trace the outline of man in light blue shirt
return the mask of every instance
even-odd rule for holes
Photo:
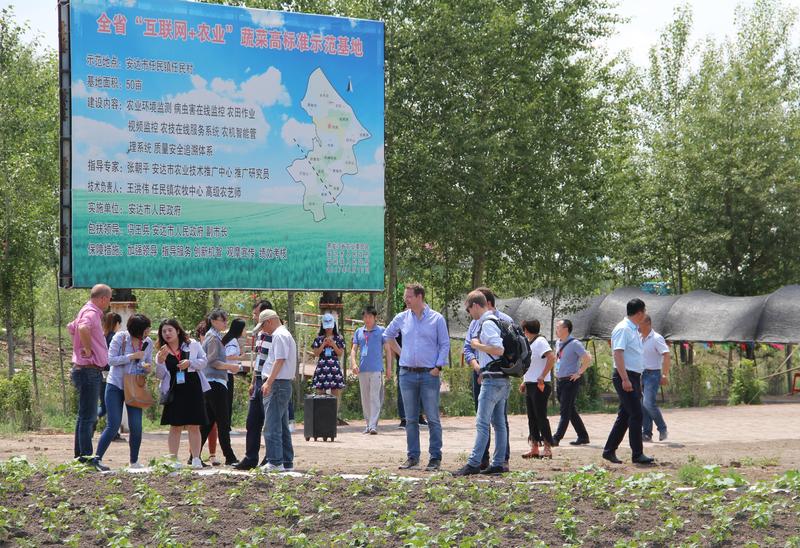
[[[475,351],[480,373],[481,388],[476,416],[476,436],[475,443],[466,465],[454,473],[455,476],[465,476],[479,473],[498,474],[505,472],[505,458],[508,442],[508,430],[506,426],[505,413],[507,400],[510,393],[510,383],[508,377],[492,365],[498,357],[503,355],[504,351],[500,329],[493,320],[497,317],[487,306],[487,299],[481,291],[475,290],[468,294],[465,304],[467,313],[479,323],[479,336],[470,340],[471,347]],[[495,447],[491,464],[484,471],[480,470],[481,461],[488,442],[490,422],[495,431]]]
[[[472,319],[468,328],[463,348],[463,354],[465,363],[473,368],[472,383],[473,400],[476,412],[477,414],[479,396],[481,389],[481,384],[479,380],[480,370],[476,351],[472,348],[471,340],[478,336],[481,324],[479,320]],[[514,321],[510,316],[501,311],[496,308],[496,298],[492,290],[487,287],[479,287],[474,290],[480,291],[486,298],[488,310],[492,312],[494,316],[503,321],[513,323]],[[488,468],[489,464],[489,448],[491,441],[491,435],[490,433],[480,466],[482,470]],[[507,444],[504,466],[507,467],[510,456],[510,449]],[[507,408],[505,417],[506,428],[508,431]]]
[[[364,325],[355,331],[350,356],[352,374],[358,375],[363,414],[366,422],[364,434],[378,435],[377,427],[383,400],[383,347],[382,336],[385,329],[377,324],[377,312],[374,306],[367,306],[364,310],[362,316]],[[390,361],[386,359],[386,378],[390,380],[392,374]]]
[[[636,297],[627,303],[627,318],[623,319],[612,331],[612,349],[615,368],[612,381],[620,401],[618,414],[603,451],[603,458],[617,464],[622,462],[615,454],[627,430],[632,454],[632,462],[638,464],[652,464],[654,459],[643,454],[642,431],[643,415],[642,411],[641,374],[644,368],[643,361],[643,349],[641,337],[638,331],[638,326],[646,316],[645,303]]]
[[[413,469],[418,467],[420,455],[419,427],[420,397],[429,424],[430,438],[429,447],[430,459],[426,471],[437,471],[441,466],[442,431],[439,413],[440,374],[442,369],[449,361],[450,342],[446,323],[442,315],[431,309],[425,302],[425,289],[421,284],[406,284],[404,295],[407,310],[396,315],[383,334],[383,341],[391,347],[393,352],[399,354],[399,382],[406,414],[407,460],[399,469]],[[397,344],[396,337],[402,334],[402,348]]]

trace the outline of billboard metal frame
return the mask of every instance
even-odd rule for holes
[[[71,84],[70,16],[70,0],[58,0],[59,38],[59,54],[58,58],[59,76],[60,134],[59,144],[60,154],[60,200],[59,259],[59,272],[58,279],[60,288],[72,288],[72,172]]]

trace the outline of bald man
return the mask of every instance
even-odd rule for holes
[[[78,413],[76,422],[74,450],[76,458],[102,471],[109,470],[95,458],[92,443],[92,438],[97,417],[97,405],[102,378],[102,370],[108,362],[108,351],[102,325],[103,316],[111,301],[112,291],[110,287],[104,284],[97,284],[91,290],[89,301],[81,308],[76,317],[68,326],[73,345],[71,379],[78,395]]]

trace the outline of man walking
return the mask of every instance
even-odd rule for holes
[[[642,341],[637,328],[646,314],[644,301],[634,298],[627,303],[626,309],[627,317],[617,324],[612,333],[612,350],[615,369],[612,377],[612,381],[619,398],[620,404],[618,414],[602,453],[604,459],[617,464],[622,462],[615,454],[627,430],[632,454],[632,462],[639,464],[651,464],[654,459],[643,454],[642,435],[641,376],[643,370],[642,357]]]
[[[466,465],[454,473],[455,476],[465,476],[480,473],[480,465],[489,440],[489,428],[490,422],[495,431],[495,447],[491,465],[482,472],[488,474],[499,474],[505,471],[504,465],[508,441],[508,430],[506,425],[505,412],[507,400],[510,393],[510,381],[498,368],[493,368],[496,358],[503,355],[504,351],[500,329],[494,322],[495,315],[487,306],[487,300],[483,293],[476,290],[468,294],[465,304],[467,312],[473,320],[478,322],[478,336],[470,340],[472,349],[477,352],[481,387],[476,418],[476,437],[474,446]]]
[[[367,306],[364,310],[362,316],[365,325],[357,329],[354,335],[350,357],[352,374],[358,375],[363,414],[366,422],[364,434],[378,435],[377,427],[380,416],[383,399],[383,347],[382,336],[385,329],[377,324],[377,312],[374,306]],[[391,361],[387,358],[385,373],[388,382],[392,379]]]
[[[668,438],[667,427],[657,403],[657,398],[660,386],[666,385],[670,366],[670,353],[664,337],[652,329],[652,322],[649,315],[645,315],[639,329],[642,338],[644,370],[642,374],[643,412],[642,439],[647,442],[652,441],[652,428],[654,420],[660,437],[658,441],[664,441]]]
[[[294,452],[289,425],[289,406],[292,396],[292,384],[297,368],[297,350],[296,343],[288,329],[283,325],[277,313],[273,310],[266,310],[260,314],[260,321],[263,321],[262,329],[272,336],[272,347],[262,370],[262,393],[265,403],[265,433],[267,460],[263,470],[281,472],[293,469]]]
[[[246,451],[245,456],[234,468],[241,470],[250,470],[259,465],[259,455],[264,424],[264,408],[262,396],[262,389],[263,383],[262,372],[263,366],[267,359],[272,345],[272,336],[266,333],[262,328],[264,322],[260,319],[260,314],[267,310],[272,310],[272,303],[267,300],[260,300],[253,309],[253,319],[257,324],[251,333],[254,337],[254,358],[253,375],[249,390],[249,402],[246,423]],[[265,457],[260,464],[263,465],[267,462]]]
[[[579,414],[576,407],[578,393],[583,375],[591,364],[592,358],[580,341],[572,337],[573,323],[567,319],[557,321],[555,332],[557,337],[556,348],[556,358],[557,394],[560,406],[560,419],[555,433],[553,437],[554,445],[558,446],[571,422],[578,438],[569,444],[574,445],[584,445],[589,443],[589,435]]]
[[[472,391],[475,408],[477,414],[479,396],[481,391],[480,374],[480,367],[476,353],[472,347],[471,342],[478,334],[480,330],[480,322],[474,319],[470,322],[465,339],[463,350],[465,362],[473,369],[472,380]],[[492,290],[487,287],[480,287],[475,289],[483,294],[487,302],[487,308],[496,317],[501,320],[508,322],[513,323],[513,319],[506,314],[496,309],[496,299]],[[489,432],[487,443],[481,462],[480,467],[483,470],[489,466],[489,448],[491,441],[491,433]],[[510,457],[510,444],[507,444],[507,448],[503,465],[507,468]],[[504,410],[506,429],[508,432],[507,408]]]
[[[400,469],[414,469],[418,467],[421,453],[419,435],[420,398],[426,415],[430,431],[429,446],[430,459],[426,471],[436,471],[441,467],[442,429],[439,415],[440,377],[442,369],[449,361],[449,335],[444,317],[425,304],[425,288],[416,282],[405,286],[404,298],[407,309],[397,314],[383,334],[383,342],[391,345],[392,351],[400,355],[400,384],[406,417],[407,459]],[[402,333],[402,350],[397,344],[396,337]]]
[[[111,288],[104,284],[97,284],[91,289],[89,301],[81,308],[76,317],[68,326],[73,345],[71,380],[76,389],[78,400],[78,413],[76,423],[74,446],[75,457],[101,471],[110,470],[94,457],[92,438],[97,417],[97,405],[102,377],[102,371],[108,362],[108,351],[102,325],[104,312],[110,305],[112,294]]]

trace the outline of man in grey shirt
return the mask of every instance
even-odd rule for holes
[[[560,406],[560,418],[558,426],[553,438],[557,447],[571,422],[578,438],[569,444],[573,445],[584,445],[589,443],[589,437],[583,422],[576,409],[576,402],[582,375],[591,364],[592,357],[583,346],[581,342],[571,336],[573,327],[571,320],[563,319],[556,323],[556,335],[558,339],[556,343],[556,357],[557,393]]]

